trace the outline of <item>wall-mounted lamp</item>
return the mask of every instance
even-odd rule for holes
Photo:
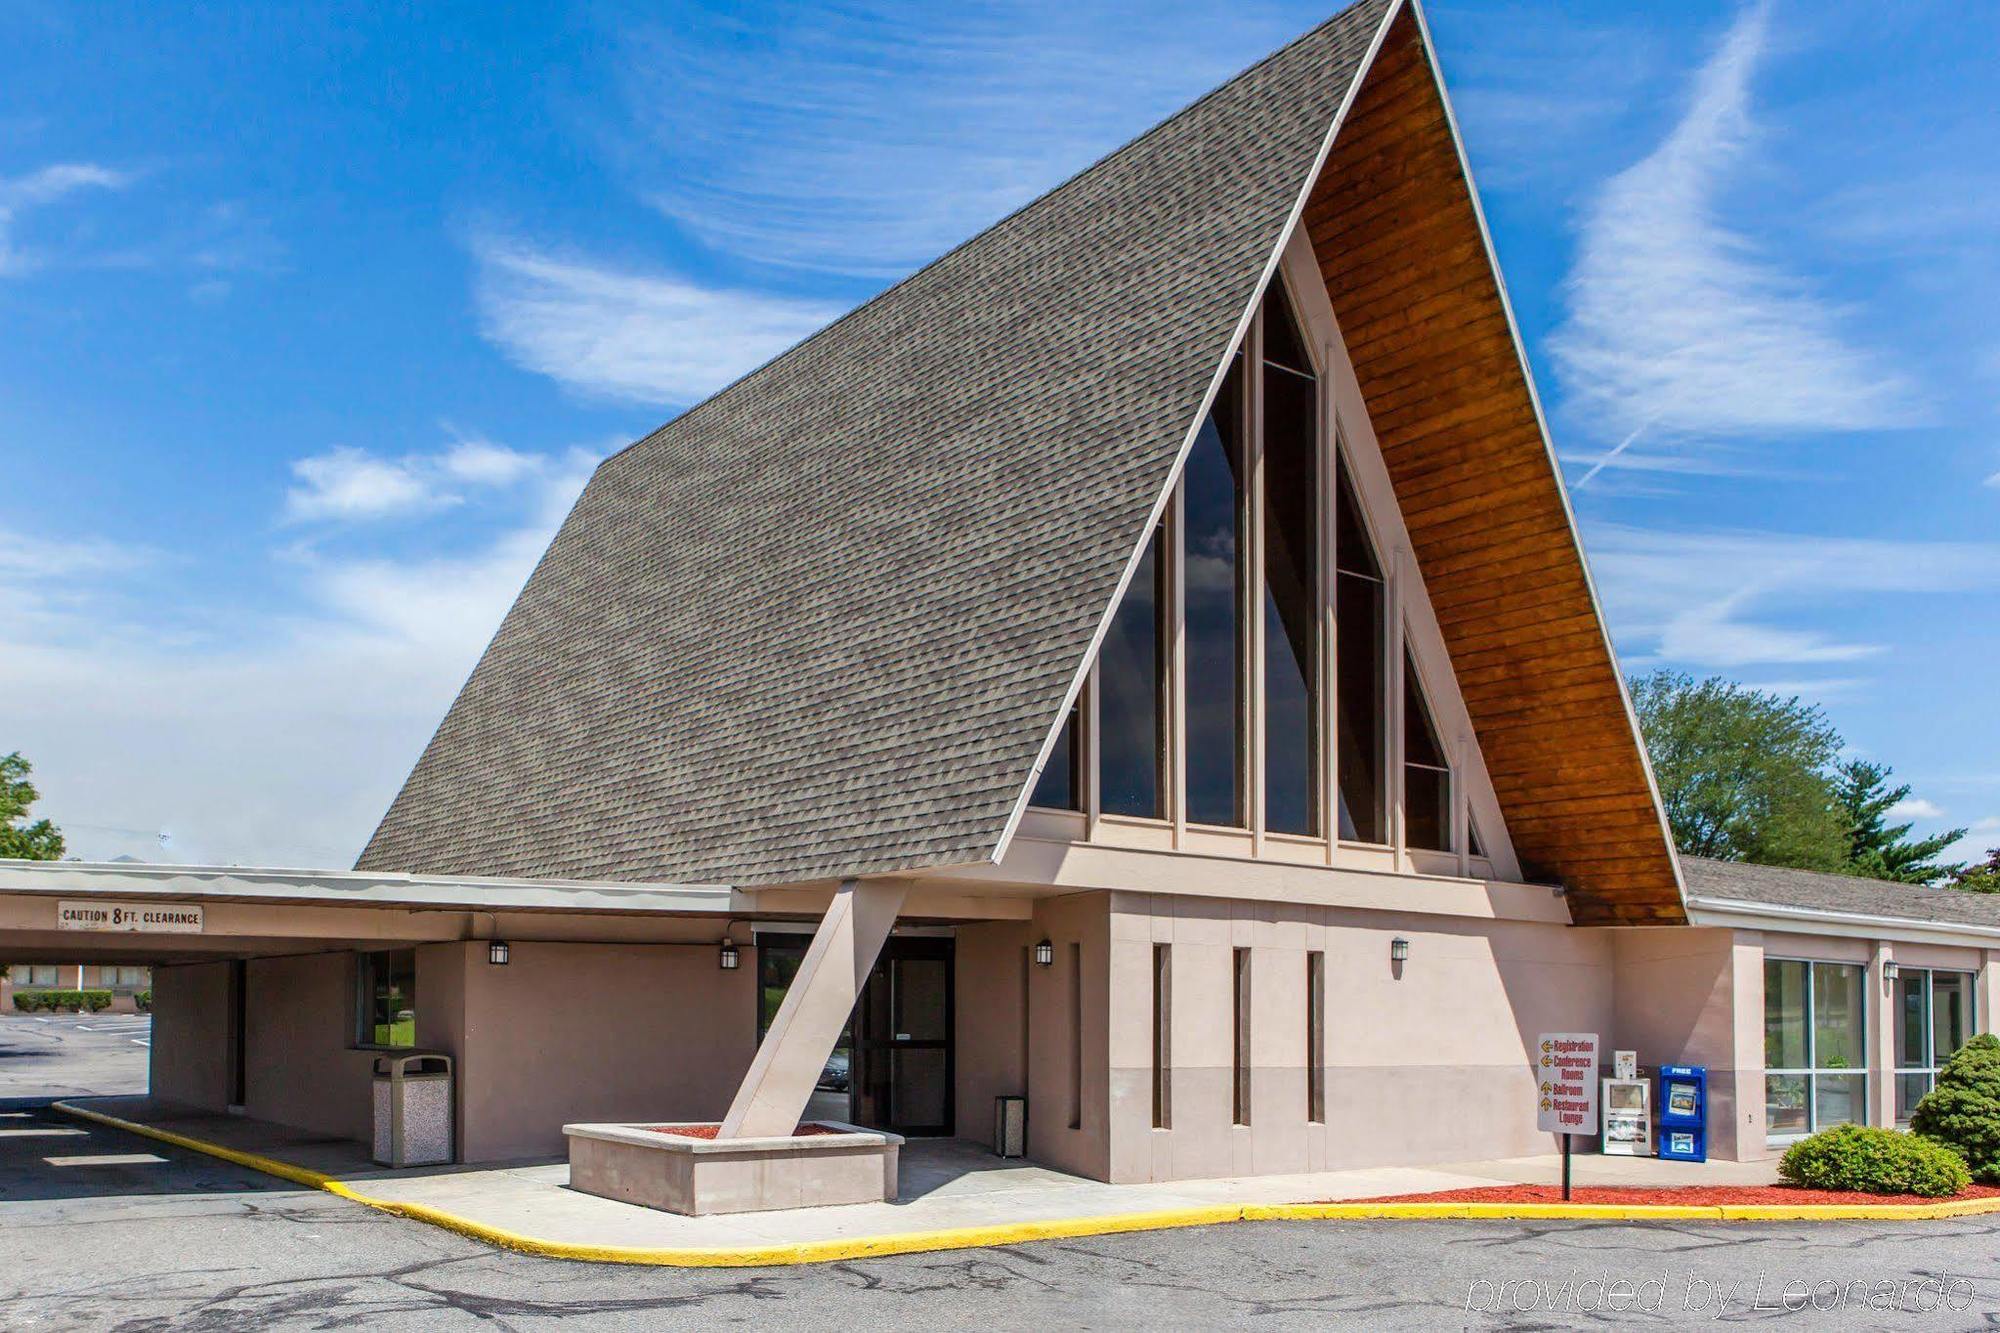
[[[1892,959],[1884,963],[1883,974],[1886,981],[1893,984],[1898,979],[1900,972],[1899,965]]]
[[[1406,962],[1409,956],[1410,945],[1407,939],[1400,937],[1392,938],[1390,946],[1390,956],[1392,963],[1401,963]]]
[[[1033,954],[1036,965],[1043,967],[1051,967],[1054,960],[1054,951],[1052,942],[1045,938],[1035,945]]]
[[[501,966],[507,965],[510,960],[510,945],[506,942],[498,940],[489,941],[488,960],[490,965]]]
[[[736,946],[729,936],[725,935],[720,945],[718,956],[718,965],[723,970],[734,970],[739,967],[740,957]]]

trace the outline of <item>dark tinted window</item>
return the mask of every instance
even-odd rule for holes
[[[1077,775],[1077,719],[1074,708],[1065,722],[1031,796],[1031,804],[1051,809],[1075,810],[1080,808]]]
[[[1161,778],[1162,706],[1161,560],[1159,535],[1155,531],[1115,615],[1099,658],[1100,808],[1107,813],[1161,818],[1165,813]]]
[[[1242,675],[1247,627],[1244,615],[1244,528],[1247,517],[1242,434],[1242,364],[1240,356],[1227,374],[1211,415],[1199,432],[1186,466],[1183,499],[1188,818],[1197,823],[1244,826],[1244,695]]]
[[[1338,784],[1340,836],[1364,842],[1384,842],[1384,683],[1383,679],[1384,591],[1378,562],[1342,459],[1336,467],[1336,685],[1338,716]]]
[[[1300,350],[1280,285],[1274,285],[1265,311],[1266,359],[1264,382],[1264,544],[1266,827],[1277,832],[1311,834],[1319,832],[1317,737],[1319,731],[1318,644],[1318,524],[1317,383],[1310,375],[1288,367],[1279,357]]]
[[[1431,717],[1413,659],[1406,653],[1404,671],[1404,725],[1406,840],[1409,847],[1441,851],[1455,850],[1451,833],[1451,774]]]

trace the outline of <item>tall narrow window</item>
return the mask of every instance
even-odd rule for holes
[[[1240,354],[1233,361],[1187,461],[1183,494],[1184,590],[1187,732],[1186,747],[1187,819],[1199,824],[1247,826],[1244,777],[1246,769],[1244,664],[1246,659],[1245,536],[1248,520],[1243,439],[1243,366]]]
[[[1157,1129],[1171,1128],[1171,945],[1161,943],[1153,945],[1153,983],[1152,1050],[1153,1058],[1152,1125]]]
[[[357,963],[359,1026],[357,1045],[379,1047],[411,1047],[415,1045],[416,960],[413,948],[360,954]]]
[[[1080,788],[1078,762],[1078,725],[1077,710],[1073,708],[1065,721],[1031,796],[1031,804],[1049,809],[1080,810]]]
[[[1265,792],[1265,826],[1271,831],[1311,835],[1320,832],[1317,739],[1319,732],[1318,390],[1315,375],[1281,280],[1272,284],[1264,305],[1263,426],[1263,556]]]
[[[1307,1001],[1306,1022],[1307,1120],[1322,1123],[1325,1118],[1325,952],[1317,950],[1307,951],[1306,997]]]
[[[1384,627],[1385,589],[1381,569],[1344,461],[1336,454],[1336,666],[1337,670],[1339,834],[1344,838],[1373,843],[1384,842]]]
[[[1070,987],[1069,1040],[1069,1128],[1081,1129],[1083,1098],[1083,982],[1080,943],[1071,942],[1068,949]]]
[[[1160,557],[1160,535],[1157,530],[1149,541],[1102,646],[1099,660],[1100,808],[1108,813],[1156,818],[1166,815],[1162,780],[1164,649],[1162,606],[1164,565]]]
[[[1233,1118],[1235,1125],[1251,1124],[1251,949],[1237,947],[1233,952],[1233,1061]]]
[[[1406,840],[1408,847],[1447,852],[1455,850],[1452,826],[1452,773],[1438,738],[1413,656],[1406,651],[1404,669],[1404,727]]]

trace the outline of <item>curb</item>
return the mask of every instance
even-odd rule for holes
[[[1887,1221],[1938,1220],[2000,1213],[2000,1197],[1925,1204],[1819,1205],[1641,1205],[1467,1202],[1236,1204],[958,1228],[772,1246],[672,1248],[591,1245],[542,1239],[502,1229],[427,1205],[373,1197],[325,1173],[126,1120],[60,1100],[51,1105],[62,1113],[220,1159],[399,1217],[427,1223],[497,1247],[532,1256],[583,1262],[680,1267],[758,1267],[811,1264],[903,1254],[1001,1246],[1036,1241],[1259,1221],[1568,1220],[1605,1222],[1684,1221]]]

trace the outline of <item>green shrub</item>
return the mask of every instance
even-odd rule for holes
[[[90,990],[40,990],[15,993],[14,1001],[16,1009],[25,1012],[99,1012],[109,1008],[113,997],[109,990],[94,989]]]
[[[150,1012],[152,1004],[152,992],[148,989],[134,993],[135,1007],[141,1012]]]
[[[1939,1072],[1935,1087],[1919,1102],[1912,1115],[1911,1126],[1914,1131],[1952,1146],[1967,1162],[1976,1181],[2000,1185],[2000,1039],[1989,1033],[1973,1037]]]
[[[1972,1179],[1965,1162],[1952,1148],[1916,1134],[1856,1125],[1842,1125],[1819,1132],[1790,1146],[1777,1168],[1782,1179],[1794,1184],[1817,1189],[1944,1197],[1961,1193]]]

